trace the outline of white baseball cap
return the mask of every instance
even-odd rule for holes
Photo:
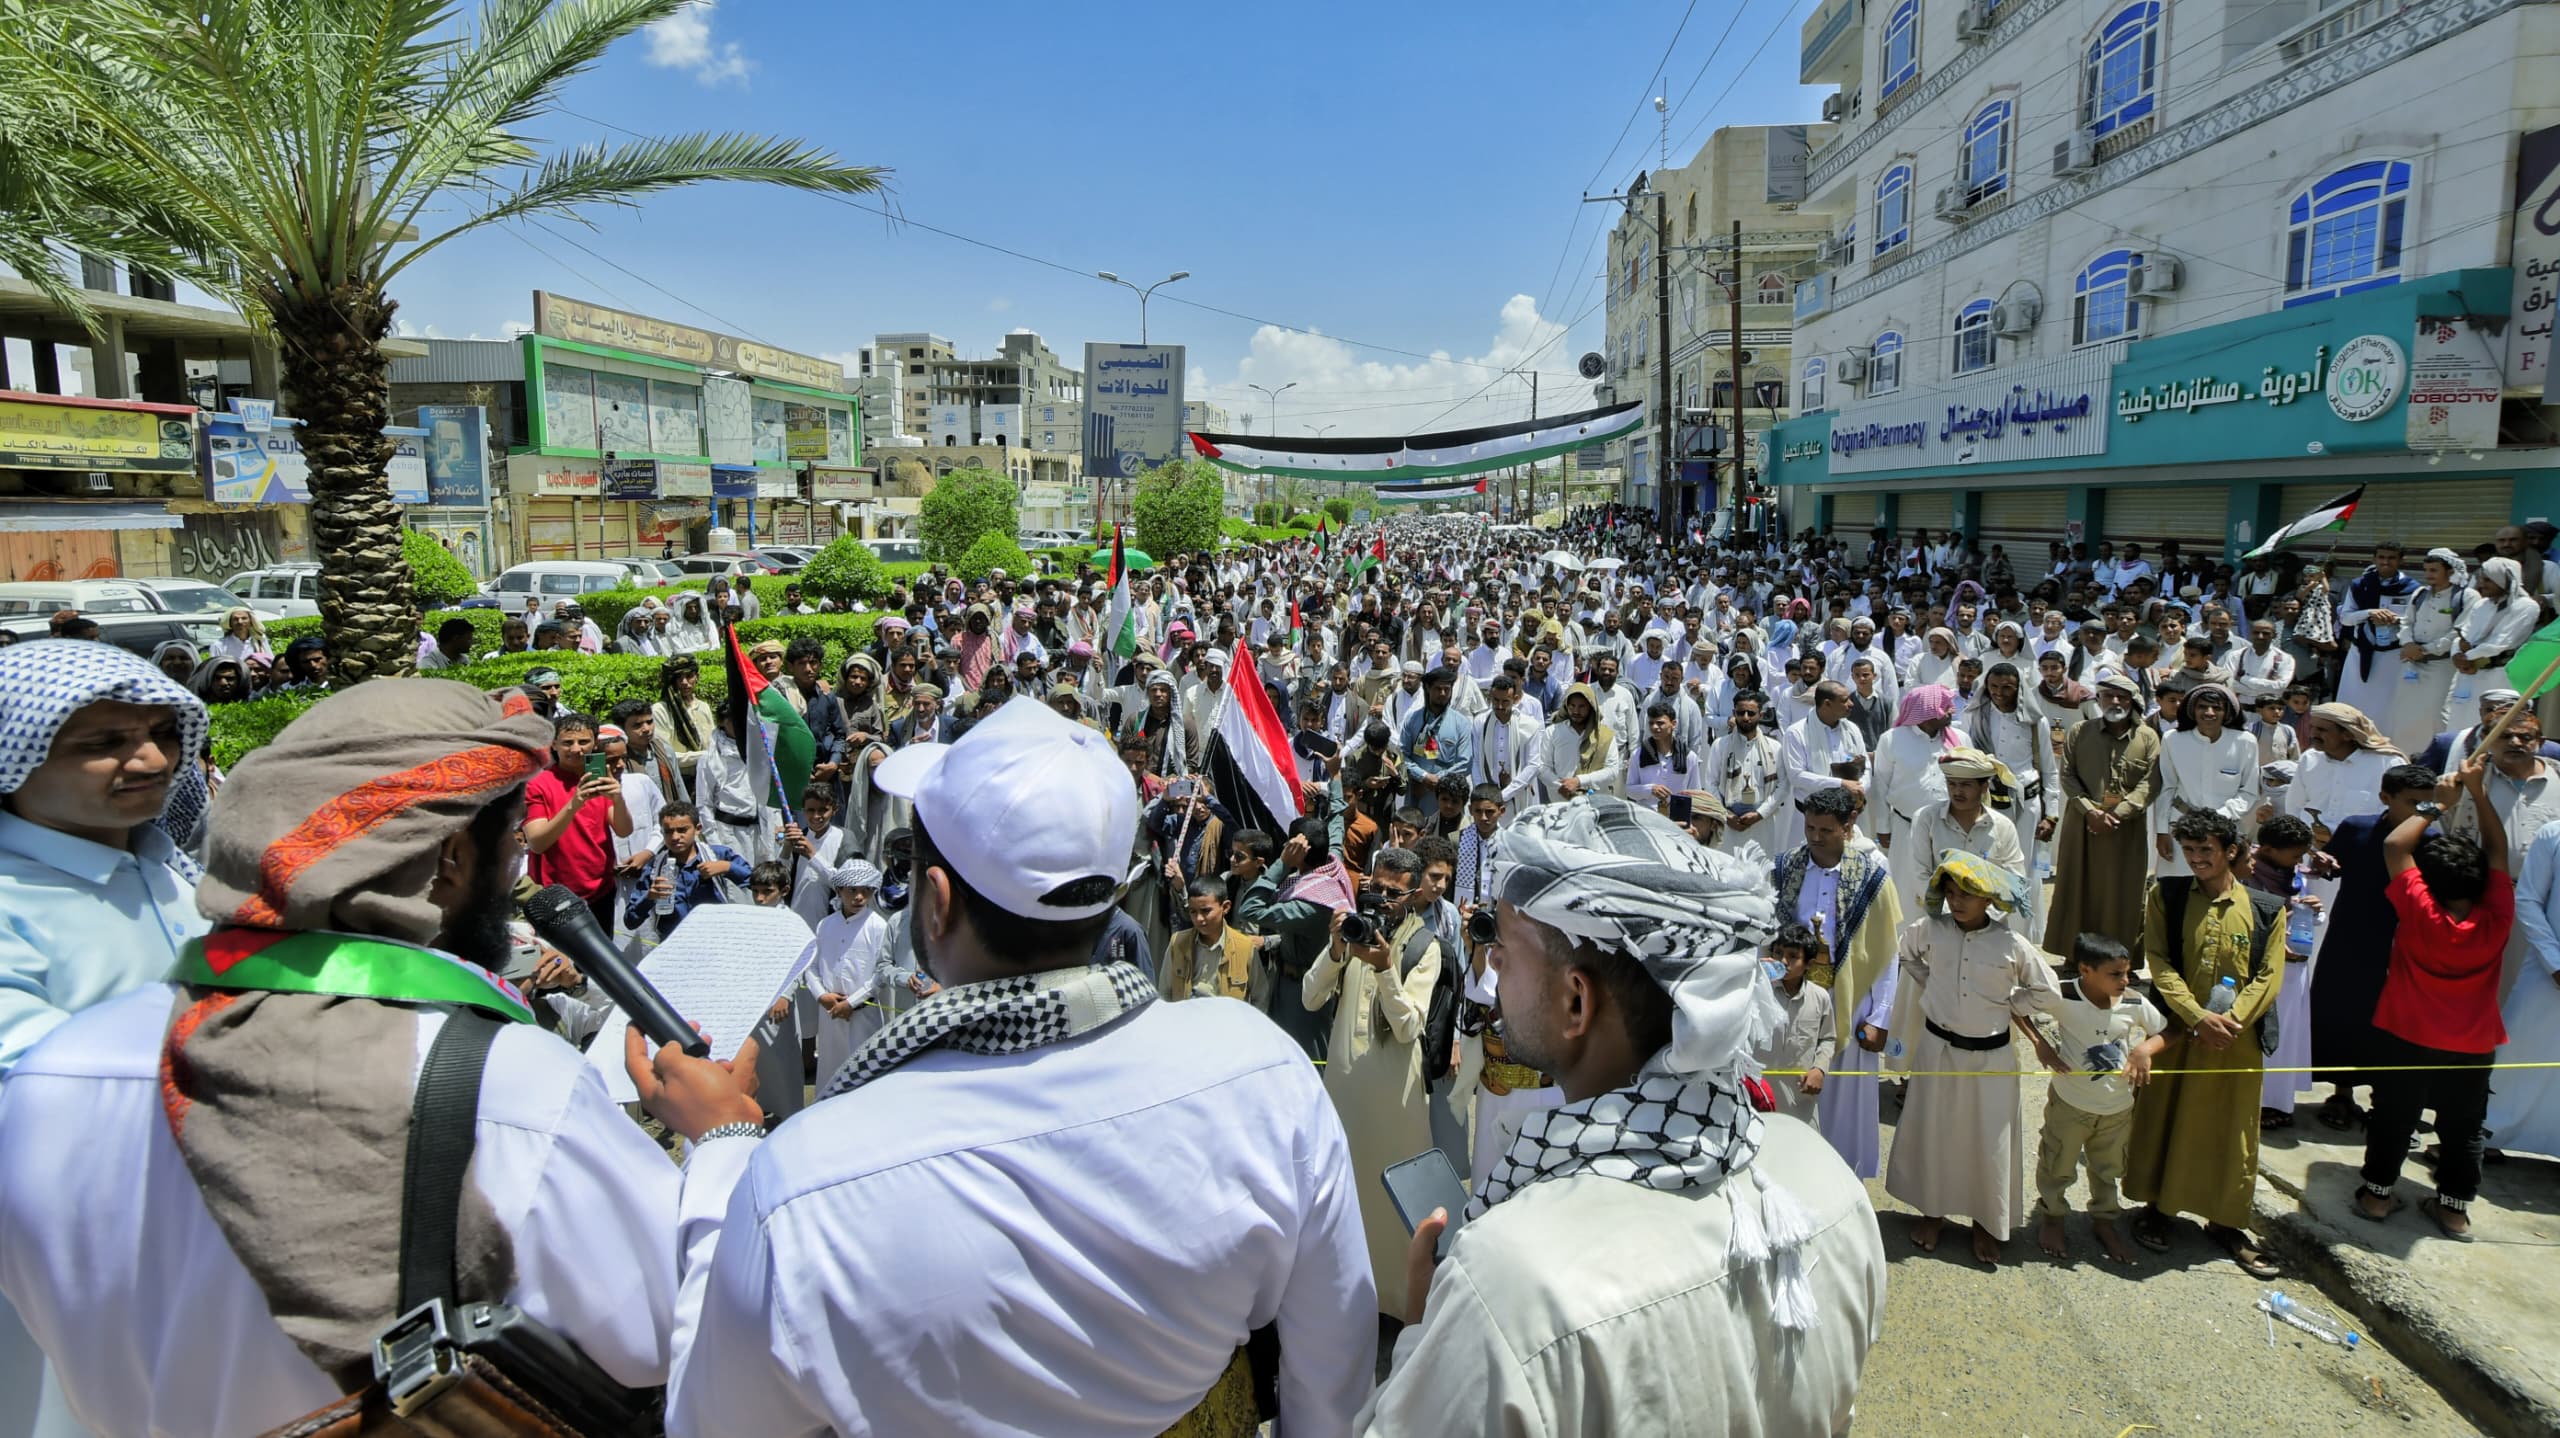
[[[1000,910],[1026,918],[1070,920],[1101,914],[1116,903],[1138,822],[1136,787],[1108,737],[1039,703],[1005,703],[954,743],[912,745],[889,756],[874,773],[877,786],[909,801],[936,848],[968,884]]]

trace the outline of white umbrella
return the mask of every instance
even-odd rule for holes
[[[1540,561],[1561,569],[1572,570],[1579,570],[1585,567],[1580,557],[1564,549],[1555,549],[1540,555]]]
[[[1590,561],[1585,567],[1591,570],[1602,571],[1612,571],[1623,567],[1624,561],[1615,557],[1609,557]]]

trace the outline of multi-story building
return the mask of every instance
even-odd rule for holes
[[[1629,478],[1628,501],[1651,506],[1658,469],[1660,418],[1655,413],[1664,356],[1655,272],[1658,244],[1655,192],[1666,201],[1671,261],[1669,362],[1674,410],[1684,419],[1704,410],[1722,431],[1730,431],[1737,385],[1744,405],[1745,452],[1789,413],[1794,287],[1829,236],[1827,221],[1799,213],[1802,167],[1808,147],[1829,141],[1832,125],[1726,127],[1715,131],[1686,165],[1647,174],[1643,193],[1623,213],[1609,240],[1604,392],[1616,399],[1640,398],[1648,405],[1646,429],[1610,446],[1609,460]],[[1715,509],[1731,502],[1728,447],[1724,494],[1702,483],[1684,487],[1683,507]],[[1736,371],[1731,316],[1736,285],[1742,306],[1741,369]],[[1743,226],[1739,263],[1732,251],[1732,225]]]
[[[950,340],[929,332],[879,334],[863,357],[865,381],[876,381],[872,387],[879,397],[897,405],[894,422],[883,424],[883,435],[923,436],[930,429],[934,402],[933,373],[935,366],[956,356],[956,349]],[[876,417],[868,407],[873,394],[866,393],[866,424]]]
[[[2065,537],[2240,552],[2274,525],[2358,483],[2370,484],[2357,533],[2469,550],[2499,524],[2551,512],[2560,499],[2549,420],[2508,341],[2510,302],[2524,303],[2509,268],[2520,133],[2560,123],[2560,3],[2533,0],[1826,0],[1802,29],[1801,79],[1836,88],[1823,107],[1838,128],[1809,155],[1806,210],[1829,227],[1820,269],[1796,289],[1795,399],[1809,415],[1782,430],[1775,464],[1796,527],[1957,529],[2016,548]]]
[[[929,446],[983,444],[1048,452],[1080,449],[1083,372],[1064,363],[1032,330],[1018,329],[1006,335],[996,356],[987,359],[945,358],[931,365],[931,424],[923,430]]]

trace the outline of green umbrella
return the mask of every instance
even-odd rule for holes
[[[1124,562],[1131,571],[1153,568],[1157,562],[1143,551],[1133,548],[1124,548],[1122,552]],[[1091,562],[1107,567],[1111,560],[1111,547],[1103,546],[1095,549],[1090,557]]]
[[[2505,671],[2509,685],[2530,701],[2552,687],[2555,677],[2560,677],[2560,619],[2538,631],[2522,644],[2506,665]]]

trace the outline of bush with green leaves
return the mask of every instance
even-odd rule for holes
[[[807,596],[813,600],[824,598],[844,607],[856,601],[876,602],[885,596],[892,582],[885,566],[874,551],[857,537],[849,535],[837,538],[820,551],[796,577]]]
[[[982,468],[963,468],[943,476],[919,503],[918,527],[928,559],[955,564],[980,538],[992,534],[1010,540],[1016,532],[1019,493],[1013,479]]]
[[[1320,508],[1331,517],[1334,527],[1338,528],[1350,522],[1354,507],[1348,498],[1337,496],[1325,500]]]
[[[974,579],[988,575],[996,568],[1003,568],[1009,576],[1019,578],[1036,572],[1033,562],[1014,540],[1002,534],[985,534],[971,544],[952,565],[953,572],[966,579]]]
[[[1224,482],[1219,470],[1202,460],[1177,460],[1139,475],[1132,498],[1136,546],[1158,560],[1169,562],[1174,555],[1214,548],[1224,507]]]
[[[479,654],[495,652],[501,643],[504,613],[496,609],[483,608],[463,609],[441,608],[422,613],[420,624],[421,633],[433,636],[444,622],[457,618],[470,621],[475,635],[471,653]],[[286,619],[267,619],[264,625],[270,644],[279,653],[298,638],[322,634],[321,621],[316,617]]]
[[[451,605],[476,593],[479,589],[468,569],[432,536],[411,528],[402,532],[402,552],[412,572],[413,592],[421,610]]]

